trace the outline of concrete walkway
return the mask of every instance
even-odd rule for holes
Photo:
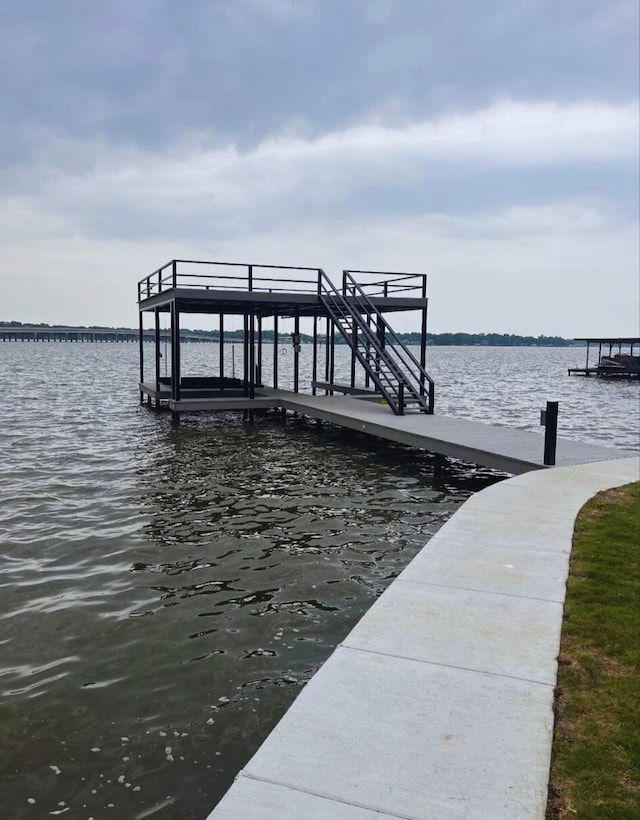
[[[635,457],[527,473],[492,486],[469,499],[387,589],[308,684],[209,817],[213,820],[360,820],[449,818],[544,819],[553,725],[552,710],[564,597],[574,522],[579,509],[595,492],[640,479],[640,459]]]

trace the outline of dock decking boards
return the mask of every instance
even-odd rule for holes
[[[344,396],[306,396],[279,391],[281,406],[382,438],[516,474],[544,468],[543,459],[544,437],[540,434],[458,418],[418,413],[395,417],[386,406]],[[558,438],[556,466],[566,466],[633,456],[635,454],[616,449]]]
[[[254,400],[240,397],[168,400],[169,408],[180,413],[237,409],[285,409],[384,439],[474,463],[517,475],[535,469],[544,469],[543,459],[544,437],[540,434],[453,417],[412,413],[396,417],[385,404],[373,401],[369,395],[358,398],[347,396],[317,396],[263,387],[256,388]],[[607,447],[558,438],[556,466],[566,466],[629,457],[634,453]]]

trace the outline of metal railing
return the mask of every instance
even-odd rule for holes
[[[377,340],[381,334],[385,340],[384,349],[394,363],[398,371],[403,375],[406,390],[420,405],[425,412],[432,414],[434,409],[435,385],[433,380],[425,369],[411,351],[400,339],[381,313],[371,301],[360,283],[356,281],[349,271],[343,271],[343,278],[346,295],[351,295],[362,311],[366,312],[374,322],[375,330],[374,336]],[[426,275],[424,275],[425,282],[422,286],[426,291]]]
[[[354,314],[345,297],[333,284],[327,275],[323,272],[320,278],[320,282],[322,290],[320,297],[330,318],[338,329],[360,363],[374,383],[395,414],[402,414],[402,408],[399,402],[398,386],[400,379],[400,375],[389,370],[374,366],[371,357],[378,344],[371,332],[366,321],[362,316]]]
[[[190,260],[173,260],[138,282],[138,300],[141,301],[171,289],[183,288],[201,290],[230,290],[271,293],[283,292],[316,294],[320,268],[293,266]],[[285,271],[292,275],[266,276],[265,272]],[[311,274],[301,278],[302,273]]]
[[[353,274],[358,274],[358,283],[362,292],[370,297],[407,296],[426,298],[426,274],[355,270],[344,270],[342,284],[343,293],[347,294],[347,281],[348,277],[354,278]]]
[[[138,300],[142,301],[168,290],[180,288],[202,290],[229,290],[267,292],[315,293],[320,295],[322,268],[312,267],[176,259],[169,262],[142,279],[138,283]],[[373,271],[343,271],[343,293],[346,293],[346,275],[358,274],[358,281],[363,293],[370,297],[405,296],[426,298],[426,275],[420,274]]]
[[[422,412],[432,414],[434,409],[434,382],[409,349],[404,345],[362,288],[346,270],[343,275],[343,292],[337,289],[324,272],[320,274],[321,299],[332,320],[352,349],[354,354],[396,415],[403,415],[406,407],[413,405]]]

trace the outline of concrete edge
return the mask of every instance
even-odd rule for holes
[[[598,492],[640,480],[640,457],[530,471],[475,494],[458,527],[455,514],[436,535],[440,561],[430,562],[430,541],[371,607],[301,693],[208,818],[212,820],[293,820],[303,815],[322,820],[375,816],[425,820],[429,817],[544,818],[553,729],[552,694],[556,679],[563,601],[574,522],[581,507]],[[389,759],[394,725],[418,723],[416,731],[441,721],[442,693],[414,687],[410,702],[403,696],[411,681],[402,675],[370,682],[378,664],[410,665],[428,682],[444,670],[461,693],[469,691],[476,710],[461,710],[450,732],[473,739],[474,748],[463,744],[444,772],[440,764],[447,750],[433,738],[422,737],[415,776],[411,776],[415,750],[406,758],[401,745]],[[525,711],[509,710],[503,699],[488,733],[483,724],[485,707],[491,711],[493,694],[506,681],[533,689]],[[560,563],[534,562],[518,567],[522,555],[541,555],[519,545],[530,538],[529,528],[545,549],[547,541],[566,558]],[[358,702],[370,699],[370,712],[384,715],[379,724],[357,724]],[[459,562],[473,549],[496,554],[497,565]],[[498,759],[502,768],[487,794],[485,766]],[[490,680],[480,699],[470,685],[479,675]],[[492,612],[486,605],[486,595],[502,596],[504,605]],[[441,631],[451,618],[457,618],[455,634]],[[383,704],[375,701],[379,686],[386,692]],[[518,749],[528,737],[523,755],[518,756],[507,748]],[[322,716],[323,730],[318,738],[318,716]],[[505,615],[512,622],[505,636]],[[532,623],[531,611],[542,613]],[[350,693],[336,685],[341,679]],[[489,515],[474,515],[475,507]]]

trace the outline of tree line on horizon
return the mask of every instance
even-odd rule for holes
[[[450,332],[437,334],[427,333],[427,345],[472,346],[576,346],[580,344],[573,340],[558,336],[526,336],[515,334]],[[24,323],[17,321],[0,321],[0,327],[20,327],[41,328],[62,327],[72,330],[89,330],[122,331],[137,333],[137,329],[124,327],[52,325],[48,323]],[[180,332],[183,339],[187,339],[191,336],[207,337],[214,341],[219,341],[219,330],[195,330],[182,328]],[[396,334],[400,340],[406,344],[420,344],[420,332],[400,332]],[[243,330],[224,331],[224,341],[241,341],[243,337]],[[274,342],[274,330],[262,330],[262,341]],[[278,343],[290,343],[291,334],[278,333]],[[312,335],[301,333],[301,342],[310,344],[313,340]],[[336,337],[336,344],[345,344],[344,340]],[[319,334],[317,339],[324,342],[325,336]]]

